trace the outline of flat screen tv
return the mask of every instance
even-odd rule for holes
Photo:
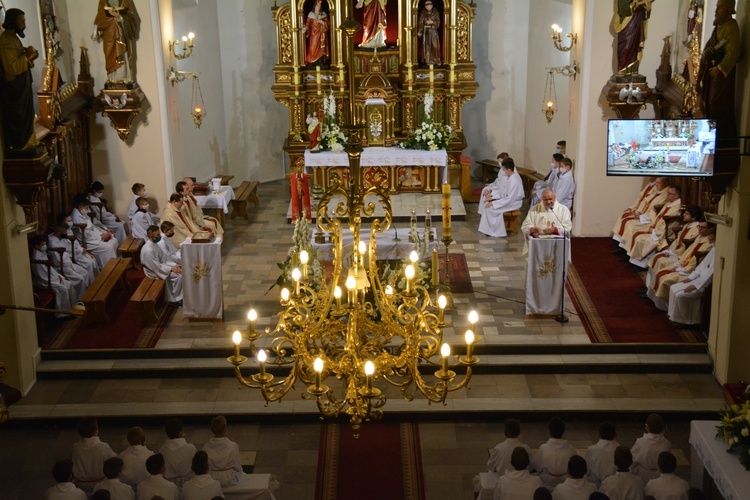
[[[610,119],[608,123],[607,175],[620,176],[712,176],[714,168],[715,142],[715,129],[709,119],[678,119],[672,120],[638,119],[632,120]]]

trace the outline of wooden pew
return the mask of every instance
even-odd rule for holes
[[[105,309],[107,300],[110,294],[115,288],[119,287],[127,289],[129,286],[125,277],[127,269],[131,267],[132,262],[132,258],[112,258],[104,267],[86,291],[81,299],[86,308],[86,314],[84,320],[84,324],[95,322],[109,323],[109,318],[106,313]]]
[[[118,250],[123,257],[127,257],[131,259],[133,268],[141,269],[140,260],[140,253],[141,249],[145,243],[144,239],[140,238],[136,238],[129,236],[119,245]]]
[[[248,202],[252,202],[257,208],[259,205],[259,200],[257,196],[257,189],[260,183],[257,181],[244,181],[235,192],[235,199],[231,201],[232,208],[231,220],[240,215],[241,216],[249,220],[249,215],[247,211],[247,206]]]
[[[140,324],[144,326],[150,324],[158,322],[159,314],[157,314],[157,305],[161,300],[164,295],[164,290],[165,284],[164,280],[150,278],[146,277],[141,282],[139,286],[129,301],[136,304]]]
[[[505,226],[507,232],[519,233],[519,220],[521,213],[519,210],[508,212],[504,212],[503,215]]]

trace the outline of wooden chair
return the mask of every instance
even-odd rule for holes
[[[235,199],[231,201],[232,208],[231,220],[240,215],[241,216],[249,220],[249,215],[247,211],[247,206],[248,202],[252,202],[257,208],[259,205],[259,200],[257,194],[257,189],[260,183],[257,181],[244,181],[235,192]]]

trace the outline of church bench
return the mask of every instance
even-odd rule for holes
[[[218,174],[213,177],[215,178],[220,178],[221,180],[220,185],[224,186],[228,186],[229,185],[229,181],[230,181],[235,177],[232,175],[222,175]]]
[[[145,243],[144,239],[140,238],[136,238],[129,236],[119,245],[118,250],[123,257],[131,258],[133,268],[140,269],[140,253],[141,249]]]
[[[479,201],[479,196],[472,193],[471,180],[471,173],[470,168],[472,163],[470,158],[466,156],[461,156],[460,167],[460,176],[459,183],[461,196],[464,202],[468,202],[475,203]]]
[[[150,324],[158,322],[157,305],[163,297],[165,284],[164,280],[149,278],[147,277],[143,279],[133,295],[128,302],[135,303],[138,313],[140,324],[144,326]]]
[[[483,182],[487,183],[491,183],[496,179],[500,169],[500,164],[496,160],[488,159],[484,159],[476,162],[482,167],[482,178]]]
[[[125,278],[126,271],[131,267],[132,259],[128,258],[113,258],[108,262],[97,276],[92,284],[88,287],[81,300],[84,304],[86,309],[86,314],[84,320],[84,324],[96,322],[109,323],[109,318],[106,313],[105,309],[107,300],[112,291],[117,287],[127,289],[129,286]]]
[[[235,192],[235,199],[230,202],[233,208],[232,210],[231,219],[241,216],[249,220],[249,215],[247,211],[247,206],[248,202],[252,202],[257,208],[259,205],[259,200],[257,194],[257,189],[260,183],[257,181],[244,181]]]
[[[524,189],[525,197],[530,198],[533,187],[536,182],[544,179],[544,175],[534,170],[524,168],[520,167],[517,167],[516,170],[521,177]]]
[[[508,212],[504,212],[503,215],[505,226],[507,232],[519,233],[519,220],[521,213],[519,210]]]

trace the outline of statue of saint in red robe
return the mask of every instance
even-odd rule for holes
[[[387,0],[359,0],[355,7],[360,10],[364,5],[363,24],[363,35],[360,47],[377,49],[386,45],[385,36],[385,30],[387,25],[386,18],[386,8]]]
[[[328,40],[328,33],[330,29],[330,21],[328,15],[322,9],[322,1],[320,0],[314,4],[313,10],[308,13],[304,29],[307,42],[305,57],[306,64],[312,66],[326,64],[330,56],[330,48]]]

